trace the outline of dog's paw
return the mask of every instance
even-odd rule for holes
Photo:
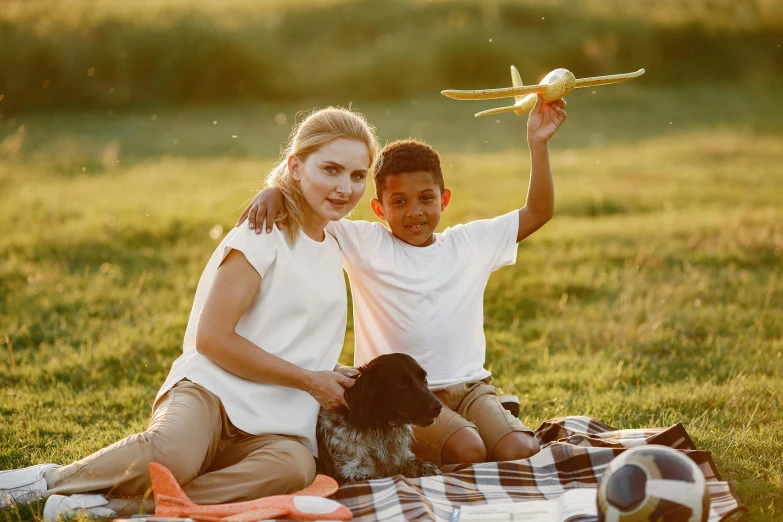
[[[423,476],[433,476],[442,474],[438,466],[431,462],[425,461],[424,460],[422,468]]]
[[[417,464],[418,464],[417,469],[415,475],[417,477],[426,477],[440,475],[442,474],[440,470],[436,465],[431,462],[425,461],[418,461]]]

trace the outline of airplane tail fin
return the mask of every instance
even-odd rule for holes
[[[175,517],[180,516],[180,509],[195,505],[187,496],[169,469],[162,465],[157,463],[149,463],[149,469],[153,492],[156,508],[155,515],[160,516],[170,516]]]
[[[317,474],[313,482],[307,487],[293,494],[295,496],[314,496],[326,498],[335,493],[339,488],[339,486],[335,479],[326,475],[321,474]]]
[[[512,84],[513,87],[523,87],[524,85],[522,81],[521,77],[516,67],[512,65],[510,68],[511,72]],[[520,102],[524,97],[524,95],[515,96],[515,101]]]

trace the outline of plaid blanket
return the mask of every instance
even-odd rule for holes
[[[345,485],[332,497],[349,508],[358,522],[396,520],[419,521],[450,521],[454,508],[461,505],[518,502],[529,500],[554,500],[571,488],[596,488],[604,470],[611,460],[627,448],[645,444],[660,444],[680,450],[699,465],[707,480],[711,497],[709,522],[725,521],[730,515],[746,509],[728,483],[722,480],[710,454],[697,449],[681,423],[668,428],[617,430],[588,417],[570,416],[546,421],[535,431],[543,449],[536,455],[526,460],[477,464],[444,476],[415,479],[406,479],[400,476]],[[581,517],[579,521],[596,521],[596,517]]]

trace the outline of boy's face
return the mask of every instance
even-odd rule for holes
[[[418,171],[389,175],[386,179],[386,186],[380,201],[374,197],[371,203],[372,207],[379,219],[386,221],[394,235],[409,244],[422,247],[431,245],[435,241],[434,234],[440,220],[441,213],[447,206],[450,200],[450,190],[446,189],[442,192],[430,173],[425,171]]]

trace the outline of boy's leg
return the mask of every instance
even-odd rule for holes
[[[414,427],[415,444],[413,450],[418,459],[432,462],[442,467],[442,471],[449,472],[453,468],[446,466],[458,464],[484,462],[486,458],[486,450],[475,425],[465,419],[449,407],[450,387],[442,390],[434,390],[435,395],[441,400],[443,407],[434,424],[426,427]]]
[[[540,446],[538,441],[534,435],[528,432],[513,431],[501,438],[495,445],[490,456],[490,461],[509,461],[529,458],[536,454],[540,451]]]
[[[486,461],[487,453],[486,448],[476,428],[472,426],[464,426],[455,431],[446,441],[441,451],[441,460],[443,464],[466,464],[481,463]]]
[[[303,489],[311,484],[315,477],[316,471],[314,457],[304,445],[293,437],[269,434],[259,435],[250,435],[230,426],[238,433],[229,440],[224,439],[222,446],[226,446],[219,454],[207,471],[183,486],[185,492],[191,500],[199,504],[219,504],[252,500],[268,496],[294,493]]]
[[[490,385],[488,379],[480,382],[467,383],[467,393],[457,409],[468,420],[475,424],[487,449],[488,460],[494,461],[515,460],[527,458],[539,452],[539,445],[534,433],[531,429],[521,423],[519,419],[502,406],[498,398],[497,389]]]
[[[188,482],[209,466],[216,454],[220,437],[220,402],[218,398],[203,388],[189,381],[181,381],[160,400],[155,409],[147,431],[130,436],[81,460],[46,473],[47,487],[46,496],[93,492],[120,497],[140,497],[146,494],[150,487],[148,464],[156,461],[168,467],[180,483]]]

